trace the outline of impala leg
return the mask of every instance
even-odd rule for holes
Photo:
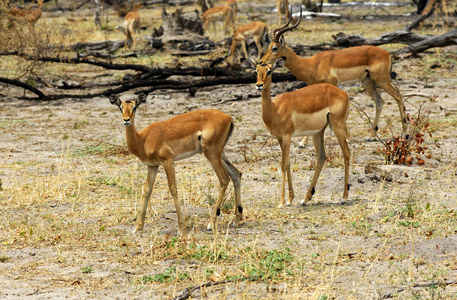
[[[397,103],[400,112],[400,116],[402,121],[402,127],[404,133],[406,130],[407,121],[406,116],[404,104],[401,93],[399,91],[397,87],[393,85],[391,81],[390,80],[382,81],[376,81],[376,83],[379,87],[383,89],[394,98]]]
[[[307,143],[308,137],[309,136],[304,136],[300,143],[299,144],[299,148],[304,148]]]
[[[246,59],[250,59],[248,55],[248,52],[247,51],[245,39],[241,39],[240,42],[242,49],[242,50],[244,54]]]
[[[229,181],[230,181],[227,172],[223,166],[221,158],[222,154],[221,153],[217,153],[211,149],[204,149],[203,151],[205,156],[211,164],[219,180],[219,191],[217,200],[215,204],[211,213],[211,218],[210,222],[207,227],[207,231],[217,230],[216,226],[217,224],[217,218],[220,214],[220,207],[223,201],[224,197]]]
[[[158,171],[158,166],[148,166],[148,171],[146,183],[144,187],[143,198],[143,204],[137,226],[134,230],[133,233],[137,232],[138,231],[143,230],[144,227],[144,223],[149,201],[156,178]]]
[[[281,197],[280,202],[277,207],[280,208],[284,205],[290,206],[294,197],[294,193],[291,173],[290,166],[290,149],[291,137],[285,136],[282,140],[278,140],[280,144],[282,153],[281,170],[282,174],[281,193]],[[285,183],[287,177],[288,183],[289,193],[289,197],[287,202],[285,202]]]
[[[212,21],[213,28],[214,32],[214,34],[217,34],[216,27],[216,22],[214,21]]]
[[[178,229],[177,231],[178,235],[184,234],[185,224],[180,206],[180,204],[178,198],[176,180],[175,176],[175,172],[173,160],[169,159],[171,160],[168,160],[163,163],[163,167],[167,176],[167,179],[170,192],[171,193],[173,198],[176,211],[178,220]]]
[[[136,50],[136,39],[137,37],[135,32],[133,30],[132,32],[132,46],[134,53]]]
[[[367,77],[362,80],[363,87],[364,86],[365,87],[368,93],[375,103],[376,110],[376,114],[375,119],[373,125],[374,129],[373,127],[374,133],[373,131],[372,136],[374,136],[376,131],[377,132],[379,127],[378,126],[381,113],[384,103],[383,99],[381,98],[374,85],[374,81],[371,78]]]
[[[235,228],[236,227],[237,227],[242,219],[243,211],[243,209],[241,205],[241,181],[242,173],[234,166],[231,163],[226,157],[224,151],[222,154],[222,162],[225,169],[232,180],[233,184],[234,184],[235,196],[235,200],[236,204],[235,209],[235,220],[233,224]]]
[[[325,128],[321,131],[313,136],[313,141],[317,157],[317,161],[314,173],[311,184],[306,195],[304,200],[302,201],[301,205],[305,205],[312,197],[315,192],[315,187],[323,167],[327,159],[325,151],[324,142],[324,138]]]
[[[345,176],[343,193],[342,202],[344,203],[348,199],[349,183],[349,169],[350,151],[347,143],[346,136],[346,132],[345,124],[341,125],[340,124],[336,124],[332,122],[332,128],[336,136],[341,149],[343,153],[344,164],[345,172]]]
[[[262,49],[261,40],[260,42],[261,37],[255,36],[253,37],[255,38],[253,38],[257,48],[258,53],[257,57],[257,61],[259,61],[261,57],[262,53]]]

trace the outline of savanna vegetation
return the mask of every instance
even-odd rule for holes
[[[403,134],[395,101],[382,91],[385,104],[376,137],[371,137],[371,123],[375,112],[374,103],[359,84],[340,87],[350,96],[348,144],[351,152],[348,201],[340,203],[344,177],[342,154],[334,134],[328,129],[325,138],[327,161],[312,199],[306,206],[299,206],[307,191],[315,166],[316,157],[311,140],[302,148],[298,148],[299,138],[292,139],[291,164],[296,197],[291,206],[276,208],[280,195],[280,149],[276,140],[271,137],[261,118],[261,98],[253,83],[202,87],[193,92],[168,89],[153,90],[136,113],[136,125],[140,130],[153,122],[198,109],[214,108],[231,115],[235,124],[235,130],[225,149],[228,159],[243,173],[241,186],[244,219],[238,229],[229,226],[234,217],[234,189],[230,184],[214,234],[205,230],[217,196],[218,180],[207,160],[198,155],[176,163],[178,193],[185,217],[186,233],[176,236],[177,218],[165,175],[160,171],[153,191],[143,232],[132,234],[140,213],[147,168],[127,150],[122,114],[103,94],[114,82],[134,78],[138,74],[130,69],[110,69],[94,64],[66,63],[78,54],[68,46],[80,43],[125,40],[124,32],[115,28],[125,20],[108,4],[101,15],[101,29],[94,24],[95,3],[80,1],[59,1],[44,2],[42,14],[35,25],[13,24],[4,17],[10,6],[21,4],[1,1],[0,77],[22,82],[47,94],[73,94],[58,100],[38,100],[34,92],[3,81],[0,85],[0,299],[62,298],[137,299],[451,299],[457,298],[457,217],[457,150],[457,109],[456,46],[430,49],[415,56],[394,59],[393,70],[398,74],[394,82],[403,95],[408,118],[407,137]],[[394,5],[386,6],[378,0],[368,4],[324,6],[324,11],[342,14],[337,20],[316,17],[303,19],[298,27],[284,35],[287,43],[300,51],[301,56],[310,56],[322,51],[309,46],[331,43],[339,32],[360,34],[370,39],[402,28],[418,18],[412,1],[384,1]],[[210,54],[197,56],[174,56],[167,48],[155,49],[148,43],[154,28],[160,27],[162,6],[172,13],[177,6],[149,3],[140,9],[142,40],[137,41],[135,55],[121,47],[112,53],[110,59],[89,57],[106,63],[140,65],[153,69],[199,67],[214,59],[228,56],[229,35],[215,34],[210,27],[205,35],[218,44]],[[238,26],[250,22],[249,16],[267,23],[270,31],[279,24],[274,1],[240,1],[236,22]],[[438,35],[456,29],[439,18],[435,27],[432,16],[412,31],[422,35]],[[302,87],[301,81],[272,83],[273,95]],[[403,47],[401,43],[380,46],[391,53]],[[180,6],[185,12],[200,8],[195,2]],[[125,100],[144,88],[135,88],[119,96]],[[451,22],[456,22],[453,4],[448,1]],[[72,90],[67,84],[84,85],[85,90]],[[43,57],[58,57],[63,62],[39,60]],[[101,95],[81,98],[76,96],[87,92]],[[184,82],[196,78],[190,75],[176,78]],[[218,67],[227,67],[225,60]]]

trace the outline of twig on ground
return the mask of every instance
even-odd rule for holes
[[[223,281],[208,282],[188,288],[184,289],[182,293],[174,298],[174,300],[183,300],[188,298],[191,296],[192,292],[198,289],[205,287],[213,286],[227,283],[232,282],[234,281],[232,280],[221,280]]]
[[[414,288],[424,287],[439,286],[445,286],[452,285],[457,283],[457,280],[448,280],[450,281],[441,282],[427,283],[423,283],[415,284],[410,287]],[[382,295],[377,299],[386,299],[391,298],[397,294],[402,292],[406,290],[406,288],[402,287],[403,288],[398,288],[391,292]]]

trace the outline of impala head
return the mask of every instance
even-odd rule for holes
[[[292,20],[292,9],[291,14],[288,21],[284,26],[277,28],[272,31],[271,36],[268,36],[268,42],[270,43],[268,48],[266,52],[260,60],[258,64],[273,64],[276,60],[284,55],[283,51],[285,46],[286,46],[284,38],[282,35],[286,32],[295,29],[300,23],[302,15],[302,9],[300,5],[300,15],[293,25],[289,26]]]
[[[272,72],[277,68],[284,66],[286,58],[284,57],[280,57],[272,64],[259,63],[257,64],[253,61],[249,59],[244,60],[243,63],[246,68],[250,68],[256,71],[257,76],[256,89],[262,91],[265,85],[269,86],[271,84],[271,80]]]
[[[118,106],[122,113],[123,121],[125,126],[128,126],[132,124],[134,119],[136,109],[142,104],[146,102],[147,96],[148,95],[144,93],[140,93],[136,99],[131,99],[123,101],[116,95],[110,95],[109,98],[111,104]]]

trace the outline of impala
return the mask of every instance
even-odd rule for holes
[[[251,35],[257,47],[258,53],[257,59],[261,58],[263,48],[262,45],[262,41],[266,45],[268,45],[266,38],[268,34],[268,26],[264,23],[259,21],[255,21],[246,25],[238,27],[235,32],[233,37],[231,46],[230,51],[229,63],[233,64],[235,59],[235,55],[237,48],[241,45],[242,50],[246,58],[248,57],[245,40]]]
[[[123,121],[126,127],[126,138],[129,151],[138,157],[142,163],[148,166],[148,172],[144,192],[142,209],[135,232],[143,229],[149,201],[159,166],[163,167],[167,177],[169,189],[174,201],[178,220],[178,234],[182,234],[185,226],[178,198],[174,164],[175,161],[187,158],[202,152],[211,164],[219,180],[219,194],[215,205],[211,213],[211,217],[207,229],[211,230],[215,227],[217,218],[220,214],[220,207],[231,177],[234,185],[236,206],[234,225],[237,226],[242,218],[241,193],[240,189],[241,183],[241,172],[236,169],[227,158],[224,152],[224,148],[233,132],[234,126],[232,118],[228,115],[215,109],[207,109],[190,112],[174,117],[168,120],[152,123],[141,131],[137,132],[134,123],[136,109],[142,104],[146,102],[147,95],[141,92],[136,99],[121,101],[117,95],[109,95],[110,103],[119,107],[122,113]]]
[[[136,48],[136,40],[140,35],[140,28],[141,26],[140,21],[140,17],[138,11],[141,7],[142,6],[136,6],[133,11],[130,12],[125,16],[125,20],[123,24],[124,32],[126,36],[125,43],[124,47],[126,48],[124,49],[132,48],[135,52]]]
[[[282,16],[284,16],[286,22],[290,17],[291,15],[289,9],[289,1],[287,0],[276,0],[276,5],[278,12],[279,19],[279,23],[277,24],[281,24],[282,22]]]
[[[228,32],[228,25],[235,31],[236,26],[235,25],[234,12],[232,8],[228,6],[216,6],[211,8],[210,8],[204,12],[202,16],[203,28],[206,31],[210,23],[214,24],[213,25],[214,32],[217,33],[216,28],[215,21],[225,21],[225,34],[229,33]]]
[[[227,0],[225,5],[231,7],[233,11],[234,16],[233,19],[234,20],[236,20],[238,7],[237,4],[236,0]]]
[[[13,22],[14,21],[24,21],[34,26],[37,21],[41,17],[42,13],[43,0],[39,0],[37,1],[38,7],[37,9],[24,9],[13,7],[15,8],[10,9],[8,13],[10,17],[12,17]]]
[[[271,100],[271,86],[273,69],[284,65],[284,58],[278,58],[273,65],[264,63],[255,65],[253,61],[245,60],[246,64],[256,70],[257,74],[256,88],[261,91],[262,113],[262,118],[271,134],[278,140],[282,151],[281,170],[282,174],[281,197],[278,207],[291,204],[295,196],[293,188],[289,154],[292,136],[312,136],[317,157],[317,162],[311,184],[304,199],[301,204],[305,205],[312,197],[315,192],[315,187],[326,159],[324,143],[324,131],[329,124],[336,136],[343,154],[345,170],[343,201],[347,200],[349,187],[348,183],[350,151],[346,140],[347,134],[346,121],[348,113],[349,101],[347,93],[332,85],[327,83],[308,86],[295,91],[282,94]],[[288,181],[289,195],[288,200],[285,204],[285,186],[286,176]]]
[[[440,10],[440,15],[441,13],[444,23],[445,24],[449,24],[448,14],[447,3],[446,5],[446,0],[429,0],[427,5],[423,11],[422,15],[424,15],[428,13],[432,8],[436,8],[438,6]],[[434,21],[433,28],[435,28],[437,23],[438,17],[438,11],[435,10],[435,17]]]
[[[301,18],[301,8],[300,10],[300,17],[292,26],[288,27],[291,21],[291,17],[284,26],[274,29],[271,35],[271,42],[264,56],[260,59],[259,64],[271,64],[281,57],[286,57],[285,67],[300,80],[304,81],[309,85],[321,83],[329,83],[336,86],[354,83],[361,81],[369,94],[375,103],[376,109],[376,116],[373,125],[374,132],[378,130],[378,125],[380,116],[384,102],[380,95],[376,89],[375,84],[392,96],[397,103],[400,113],[403,131],[405,131],[407,121],[402,96],[397,88],[391,83],[391,73],[392,65],[390,53],[380,48],[373,46],[361,46],[338,50],[332,50],[324,51],[311,57],[301,57],[295,54],[287,45],[282,35],[286,32],[296,28],[300,22]]]

